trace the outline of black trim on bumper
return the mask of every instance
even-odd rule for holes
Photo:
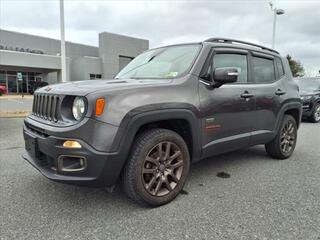
[[[312,114],[315,104],[309,101],[310,102],[304,102],[303,107],[303,117],[310,117]]]
[[[51,135],[39,135],[29,130],[24,126],[23,132],[25,140],[31,137],[35,139],[37,147],[37,154],[33,155],[27,151],[21,156],[46,177],[51,180],[58,182],[84,186],[101,187],[107,187],[115,185],[122,168],[122,161],[119,161],[120,156],[117,152],[109,153],[97,151],[88,144],[80,139],[55,137]],[[62,155],[80,156],[86,158],[86,167],[84,170],[75,172],[65,172],[58,169],[58,158]],[[62,145],[65,140],[76,140],[81,143],[82,147],[81,149],[76,149],[64,148]]]

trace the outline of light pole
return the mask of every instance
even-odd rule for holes
[[[65,41],[65,35],[64,18],[64,0],[60,0],[60,26],[61,44],[61,82],[65,82],[67,81],[66,76],[66,58]]]
[[[279,9],[275,8],[272,2],[269,2],[269,4],[274,15],[273,22],[273,28],[272,43],[272,47],[274,50],[275,44],[276,28],[276,23],[277,15],[282,15],[286,12],[282,9]]]

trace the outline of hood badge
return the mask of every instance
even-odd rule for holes
[[[50,87],[46,87],[44,90],[48,92],[49,91],[53,89]]]

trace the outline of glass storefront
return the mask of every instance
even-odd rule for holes
[[[0,70],[0,85],[2,85],[6,87],[7,91],[8,94],[27,93],[32,93],[36,87],[38,83],[43,81],[43,74],[38,72],[32,72],[12,71],[8,71]]]

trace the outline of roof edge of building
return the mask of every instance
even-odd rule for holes
[[[42,38],[50,40],[59,41],[61,40],[54,38],[53,38],[37,35],[32,34],[28,33],[15,31],[11,30],[7,30],[7,29],[0,28],[0,32],[2,31],[9,32],[22,35],[27,35],[29,36]],[[90,47],[98,48],[98,46],[97,46],[86,44],[75,42],[70,41],[66,41],[66,43],[69,43],[79,45]]]
[[[140,40],[146,41],[150,42],[148,41],[150,40],[142,38],[138,37],[132,36],[121,34],[115,33],[104,31],[102,32],[100,32],[99,35],[106,34],[114,35],[116,36],[130,38]]]

